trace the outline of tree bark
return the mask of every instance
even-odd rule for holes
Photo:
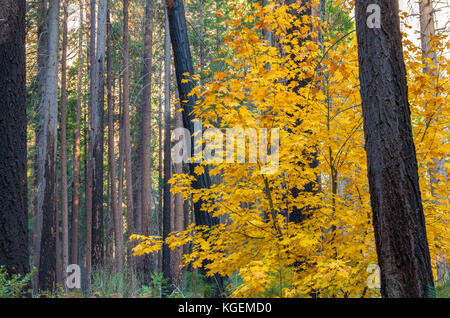
[[[157,232],[156,230],[157,235],[162,236],[162,228],[163,206],[163,129],[162,125],[163,117],[163,107],[162,97],[163,93],[162,80],[163,74],[161,74],[160,83],[159,105],[158,118],[159,116],[158,125],[158,137],[159,135],[158,146],[159,151],[158,156],[158,211],[156,221]],[[162,272],[162,253],[158,251],[157,256],[157,270]],[[170,42],[169,44],[169,51],[170,49]]]
[[[4,265],[9,275],[16,274],[25,274],[29,272],[28,228],[26,175],[27,171],[27,148],[26,139],[27,119],[26,115],[25,58],[25,0],[0,0],[0,41],[0,123],[0,145],[0,189],[0,249],[0,265]]]
[[[77,95],[76,118],[75,143],[74,160],[74,178],[72,216],[72,240],[71,244],[72,250],[72,264],[78,264],[78,235],[79,201],[80,171],[80,158],[81,146],[80,142],[81,128],[81,120],[82,94],[82,84],[83,76],[82,72],[83,68],[83,52],[82,54],[83,46],[83,17],[84,9],[83,0],[80,0],[79,23],[78,53]]]
[[[427,297],[429,290],[434,286],[422,204],[420,191],[415,147],[413,142],[405,66],[402,53],[402,47],[398,9],[398,2],[393,0],[372,2],[356,0],[356,23],[359,59],[361,92],[370,195],[373,214],[373,222],[378,260],[381,271],[381,293],[383,297]],[[381,28],[369,28],[367,24],[367,7],[369,3],[379,4],[381,10]]]
[[[94,88],[96,92],[92,97],[92,152],[93,156],[92,161],[92,176],[93,180],[92,189],[92,267],[103,267],[104,249],[103,208],[103,158],[104,136],[104,124],[103,120],[104,114],[104,72],[105,50],[106,30],[107,0],[99,0],[98,5],[97,30],[97,34],[95,66],[93,73],[95,80]]]
[[[420,32],[421,46],[423,59],[428,58],[436,62],[436,56],[435,52],[431,50],[430,45],[430,37],[435,35],[434,15],[433,8],[433,0],[420,0],[419,5]],[[425,74],[429,71],[428,67],[424,71]]]
[[[181,81],[187,77],[183,74],[189,73],[190,76],[194,75],[194,71],[188,37],[187,30],[184,6],[182,0],[166,0],[172,47],[173,51],[178,90],[183,110],[183,126],[190,131],[193,145],[194,135],[194,122],[195,118],[192,112],[197,100],[195,95],[189,97],[189,94],[195,86],[195,81],[191,80],[185,83]],[[206,211],[201,210],[202,202],[198,201],[194,205],[195,220],[197,225],[204,225],[208,226],[217,225],[219,222],[218,218],[213,217]],[[208,168],[204,167],[205,172],[199,176],[194,173],[194,169],[197,163],[192,163],[190,166],[191,173],[196,179],[193,185],[195,189],[209,188],[211,184]]]
[[[111,203],[111,208],[113,216],[114,237],[115,255],[115,268],[118,272],[122,272],[123,262],[123,238],[120,226],[120,218],[118,206],[116,183],[115,163],[114,146],[115,148],[114,133],[114,109],[112,91],[112,67],[111,44],[111,34],[110,11],[108,7],[107,18],[107,93],[108,115],[108,159],[110,183]]]
[[[170,31],[170,35],[172,46],[178,90],[183,112],[183,124],[184,128],[188,129],[191,135],[191,145],[194,145],[194,124],[195,118],[192,112],[196,104],[197,97],[189,94],[196,85],[194,80],[183,82],[186,77],[187,72],[190,76],[194,75],[191,52],[188,38],[184,6],[182,0],[166,0],[166,4]],[[200,200],[194,203],[194,209],[195,221],[197,225],[212,226],[220,224],[219,218],[212,216],[209,212],[202,209],[203,200]],[[210,188],[211,184],[208,167],[204,166],[204,173],[201,175],[195,175],[195,167],[199,165],[198,163],[189,163],[190,174],[196,178],[192,185],[196,189],[201,189]],[[223,282],[221,277],[217,275],[213,278],[209,278],[209,281],[217,283],[217,296],[223,292]]]
[[[152,162],[151,153],[151,105],[152,71],[152,62],[153,56],[152,51],[153,13],[153,0],[147,0],[145,10],[145,22],[144,56],[143,71],[144,75],[143,82],[143,100],[141,120],[141,165],[140,163],[142,180],[141,181],[141,210],[142,218],[141,231],[143,235],[151,235],[151,204],[152,200],[151,177],[151,166]],[[151,261],[150,256],[146,255],[143,261],[143,272],[148,273],[152,271]]]
[[[38,290],[39,263],[40,259],[40,248],[42,233],[42,209],[38,202],[38,196],[42,196],[42,186],[39,190],[39,183],[42,179],[41,173],[42,171],[39,164],[39,151],[40,143],[42,139],[41,134],[40,123],[39,121],[36,130],[36,154],[35,171],[34,216],[33,243],[33,265],[36,269],[36,273],[33,277],[33,292],[36,294]],[[37,61],[38,71],[38,85],[39,105],[41,104],[41,100],[44,95],[45,91],[46,70],[48,54],[48,42],[47,21],[48,0],[39,0],[38,19]],[[40,122],[41,118],[38,112]]]
[[[123,56],[124,60],[123,81],[123,105],[124,109],[123,112],[124,116],[123,120],[124,132],[124,149],[126,180],[127,202],[127,240],[134,231],[133,200],[132,168],[131,164],[130,127],[130,122],[129,109],[130,105],[129,86],[129,66],[129,42],[128,38],[129,28],[128,24],[129,16],[129,0],[123,0]],[[129,265],[134,265],[131,249],[132,244],[128,243],[128,259]]]
[[[179,193],[174,195],[173,227],[172,231],[179,232],[184,230],[184,201],[181,193]],[[181,267],[183,259],[183,247],[177,247],[172,252],[172,273],[174,284],[177,286],[182,287],[182,272]],[[180,109],[180,105],[178,102],[177,105],[175,114],[176,124],[176,128],[183,128],[182,115],[178,110]],[[174,174],[183,174],[183,163],[176,163],[174,166]]]
[[[38,187],[37,196],[37,214],[42,216],[42,221],[40,222],[41,232],[39,266],[39,289],[43,291],[55,291],[56,275],[56,187],[57,182],[56,175],[57,128],[58,106],[58,37],[59,29],[58,24],[59,0],[49,0],[49,6],[47,22],[48,38],[48,56],[46,62],[46,67],[45,82],[43,90],[43,94],[40,99],[39,121],[38,150],[37,159],[38,163],[37,180]]]
[[[68,16],[68,0],[63,0],[63,34],[62,47],[61,70],[61,122],[60,126],[61,136],[61,145],[60,149],[61,153],[61,200],[62,222],[62,278],[65,282],[66,272],[69,263],[69,259],[68,214],[68,203],[67,180],[67,153],[66,149],[67,145],[66,138],[66,124],[67,86],[67,54],[68,28],[67,24]]]
[[[90,92],[90,99],[88,102],[88,143],[87,166],[86,195],[86,243],[85,262],[86,284],[86,289],[88,292],[90,288],[92,265],[92,227],[93,205],[93,137],[92,127],[93,123],[93,105],[96,98],[97,91],[96,88],[96,63],[95,58],[96,54],[95,45],[96,23],[96,0],[90,0],[90,10],[89,14],[90,26],[90,42],[88,50],[89,62],[90,84],[89,90]]]
[[[171,231],[171,197],[169,181],[171,177],[171,153],[170,130],[170,69],[171,65],[170,61],[171,57],[170,50],[170,40],[168,16],[166,10],[165,17],[165,31],[164,54],[164,72],[165,76],[164,87],[164,98],[165,102],[164,113],[164,156],[163,173],[164,177],[163,186],[163,234],[163,240],[167,239]],[[170,284],[172,283],[171,258],[171,252],[167,244],[164,243],[162,253],[162,268],[164,276]]]

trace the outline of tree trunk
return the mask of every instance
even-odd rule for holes
[[[188,37],[187,30],[184,6],[182,0],[166,0],[168,19],[170,31],[170,36],[172,45],[177,83],[179,95],[183,112],[183,126],[188,129],[191,135],[191,145],[194,145],[194,122],[195,118],[192,112],[197,100],[197,96],[189,94],[196,85],[195,80],[190,80],[186,82],[182,80],[187,78],[184,74],[188,73],[190,76],[194,75],[194,71]],[[211,226],[218,225],[220,221],[217,217],[213,217],[209,212],[202,209],[202,199],[194,203],[194,209],[195,221],[197,225]],[[210,188],[211,184],[208,167],[204,165],[204,173],[201,175],[195,175],[195,167],[199,165],[198,163],[189,163],[190,174],[196,178],[192,185],[196,189],[201,189]],[[223,282],[221,277],[217,275],[213,278],[209,278],[209,281],[217,284],[219,295],[223,290]]]
[[[98,5],[97,30],[96,56],[95,61],[96,65],[92,73],[95,78],[95,83],[94,88],[96,92],[92,97],[92,152],[93,156],[92,161],[92,175],[93,179],[92,194],[92,267],[103,267],[104,249],[103,208],[103,157],[104,135],[104,124],[103,120],[104,114],[104,69],[105,51],[106,29],[107,0],[99,0]]]
[[[313,208],[308,206],[301,208],[294,206],[290,215],[289,216],[289,221],[299,224],[308,217]],[[292,190],[292,197],[297,198],[301,192],[306,192],[314,195],[317,194],[319,181],[317,176],[316,182],[309,182],[301,189],[295,187]],[[303,16],[311,16],[312,12],[309,0],[301,0],[302,7],[302,11],[292,10],[289,13],[295,17],[298,21],[303,21]],[[297,95],[301,89],[305,87],[311,82],[311,78],[295,78],[287,82],[297,82],[298,84],[292,89]],[[317,159],[317,152],[308,155],[304,154],[301,154],[310,160],[309,167],[313,169],[317,167],[319,163]],[[305,42],[313,39],[309,36],[298,39],[299,46],[303,46]],[[296,0],[285,0],[282,2],[286,5],[291,5],[297,2]],[[298,61],[298,58],[295,53],[291,53],[289,58],[293,61]],[[299,30],[299,27],[294,27],[287,32],[292,33]],[[280,47],[281,43],[276,43],[275,45]],[[296,123],[299,125],[301,124],[300,120]],[[312,23],[308,27],[313,28]],[[298,62],[294,62],[296,65]]]
[[[87,164],[86,199],[86,247],[85,258],[86,270],[85,268],[86,276],[86,290],[89,291],[91,278],[92,264],[92,227],[93,205],[93,138],[92,126],[93,124],[93,109],[94,103],[97,99],[96,96],[97,92],[96,87],[96,63],[95,58],[96,54],[95,45],[96,23],[96,0],[90,0],[90,7],[89,17],[90,23],[90,42],[88,51],[89,53],[89,62],[90,84],[89,90],[90,92],[90,99],[88,102],[88,145]]]
[[[79,197],[80,175],[80,155],[81,147],[80,143],[81,127],[81,118],[82,96],[82,84],[83,76],[82,72],[83,68],[83,52],[82,54],[83,46],[83,15],[84,11],[83,0],[80,0],[80,9],[79,13],[80,17],[79,24],[78,60],[77,89],[76,123],[75,138],[74,165],[74,179],[72,217],[72,264],[78,264],[78,229],[79,207]]]
[[[171,56],[170,51],[170,38],[167,12],[166,10],[165,19],[165,23],[164,62],[164,72],[165,76],[164,87],[164,98],[165,102],[164,113],[164,159],[163,172],[164,176],[163,187],[163,240],[165,240],[169,235],[171,231],[171,197],[169,181],[171,177],[171,153],[170,130],[170,69],[171,65],[170,60]],[[162,268],[164,276],[170,284],[172,283],[171,262],[171,252],[167,244],[164,244],[162,254]]]
[[[0,145],[0,189],[0,255],[0,264],[5,266],[9,275],[16,274],[25,274],[29,272],[28,228],[26,175],[27,171],[26,131],[27,127],[26,107],[25,66],[25,0],[0,0],[0,22],[0,44],[0,123]]]
[[[120,223],[120,218],[118,206],[116,183],[115,162],[114,148],[115,144],[114,137],[114,109],[112,91],[112,67],[111,44],[111,34],[110,11],[108,7],[107,18],[107,92],[108,116],[108,159],[110,183],[111,203],[111,208],[113,217],[115,256],[115,268],[118,272],[122,272],[123,262],[123,236],[119,225]]]
[[[436,54],[431,50],[430,45],[430,41],[429,37],[435,35],[434,15],[433,10],[433,0],[421,0],[419,3],[420,32],[421,46],[423,59],[428,58],[436,62]],[[427,68],[423,71],[426,73],[430,70]]]
[[[369,28],[367,24],[367,1],[357,0],[356,5],[356,20],[360,73],[361,92],[368,171],[369,186],[377,253],[381,272],[381,293],[383,297],[427,297],[429,291],[434,286],[422,204],[421,200],[415,147],[413,142],[405,66],[402,53],[402,46],[397,1],[374,1],[381,7],[381,28]]]
[[[170,31],[170,35],[174,57],[176,75],[179,94],[183,110],[183,126],[190,131],[192,140],[190,144],[194,145],[194,122],[195,118],[192,112],[197,99],[195,95],[189,96],[189,94],[195,86],[195,81],[191,80],[185,83],[181,81],[187,77],[183,74],[189,73],[190,76],[194,75],[194,71],[188,37],[187,30],[184,6],[182,0],[166,0]],[[211,216],[208,212],[201,209],[202,201],[197,201],[194,206],[196,224],[210,226],[218,224],[220,220]],[[196,180],[194,184],[195,189],[209,188],[211,184],[208,168],[204,167],[205,172],[199,176],[194,174],[194,169],[198,164],[194,163],[190,165],[191,175],[195,176]]]
[[[172,231],[179,232],[184,230],[184,201],[181,193],[179,193],[174,195],[173,227]],[[172,251],[172,273],[174,284],[177,286],[182,287],[182,272],[181,267],[183,259],[183,247],[178,247]],[[180,105],[178,102],[177,105],[175,114],[176,124],[176,128],[183,128],[182,115],[178,110],[180,109]],[[175,171],[174,169],[175,174],[183,174],[183,163],[177,163],[174,165]]]
[[[38,160],[40,143],[42,139],[41,135],[43,131],[41,131],[39,121],[36,129],[36,151],[35,174],[34,222],[33,237],[33,265],[36,269],[36,273],[33,277],[33,291],[36,295],[38,291],[38,279],[40,255],[40,248],[42,233],[42,209],[38,202],[42,201],[37,197],[42,195],[42,186],[39,190],[39,184],[42,180],[41,172],[43,173]],[[40,0],[38,12],[38,32],[37,55],[38,77],[38,85],[39,105],[45,92],[45,87],[48,52],[48,42],[47,21],[48,0]],[[41,117],[38,112],[40,122]]]
[[[143,70],[144,75],[143,82],[143,100],[141,120],[141,165],[140,163],[142,180],[141,181],[141,212],[142,216],[141,233],[148,236],[151,235],[151,204],[152,200],[151,181],[151,96],[152,74],[152,43],[153,21],[153,0],[147,0],[145,10],[145,33],[144,46],[145,44]],[[143,261],[143,272],[148,273],[152,272],[151,259],[148,254]]]
[[[130,105],[129,86],[129,78],[130,74],[129,69],[130,65],[129,64],[128,24],[129,16],[128,10],[129,4],[129,0],[123,0],[123,55],[124,59],[123,82],[123,102],[124,108],[123,112],[124,116],[123,120],[124,132],[124,146],[126,179],[127,201],[127,240],[134,231],[133,202],[132,168],[131,164],[130,127],[130,122],[129,109]],[[127,241],[128,259],[129,265],[133,266],[133,259],[131,249],[132,244]]]
[[[159,115],[158,126],[158,134],[159,138],[158,143],[158,147],[159,151],[158,156],[158,211],[156,221],[157,232],[156,230],[157,235],[162,236],[162,228],[163,206],[163,145],[163,129],[162,125],[163,117],[163,106],[162,97],[163,93],[162,80],[162,75],[161,73],[160,83],[159,106],[158,117]],[[159,251],[157,254],[157,270],[162,272],[162,252]],[[169,52],[170,50],[170,42],[169,44]]]
[[[69,263],[69,259],[68,220],[68,204],[67,181],[67,153],[66,149],[67,145],[66,138],[66,124],[67,86],[67,38],[68,28],[67,24],[68,16],[68,0],[63,0],[63,34],[62,47],[61,70],[61,124],[60,128],[61,132],[61,145],[60,149],[61,153],[61,200],[62,222],[62,278],[65,283],[66,271]]]
[[[40,251],[39,264],[39,289],[43,291],[55,291],[56,275],[56,208],[56,161],[57,139],[58,95],[58,38],[59,28],[58,24],[59,0],[49,0],[49,6],[47,22],[48,38],[48,55],[46,63],[45,86],[44,84],[43,94],[40,99],[39,126],[40,132],[38,136],[38,152],[37,159],[38,163],[37,180],[38,185],[37,198],[37,214],[42,216],[41,229]]]

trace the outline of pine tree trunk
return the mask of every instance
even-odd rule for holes
[[[423,62],[426,66],[423,71],[425,74],[429,73],[431,69],[427,59],[428,57],[436,67],[438,64],[436,53],[430,46],[430,37],[436,36],[433,6],[433,0],[423,0],[419,2],[420,32],[422,55]],[[430,192],[433,197],[437,196],[435,189],[439,184],[439,182],[448,182],[448,177],[445,168],[445,155],[441,158],[433,158],[433,164],[430,164],[428,171],[430,178]],[[443,261],[441,261],[436,264],[437,270],[437,280],[443,282],[447,273],[448,262],[443,257]],[[437,178],[440,174],[442,178]],[[429,75],[435,75],[434,73]]]
[[[111,208],[113,216],[114,237],[115,255],[115,267],[118,272],[122,272],[123,262],[123,240],[122,231],[120,227],[120,219],[121,217],[119,213],[118,204],[116,184],[115,161],[114,146],[115,148],[114,131],[114,103],[112,93],[112,67],[111,44],[111,35],[110,12],[108,7],[107,20],[107,92],[108,114],[108,152],[110,185],[111,201]]]
[[[42,233],[42,209],[38,202],[42,202],[40,198],[38,201],[38,196],[42,196],[42,187],[39,189],[39,185],[42,180],[41,172],[43,173],[38,160],[39,158],[39,144],[42,140],[40,126],[39,122],[36,129],[36,149],[35,172],[35,180],[34,215],[33,244],[33,265],[36,269],[36,273],[33,277],[33,291],[35,295],[38,291],[38,283],[40,254],[40,248]],[[45,92],[44,90],[45,86],[48,52],[48,42],[47,21],[48,0],[40,0],[39,3],[38,14],[37,55],[38,77],[38,85],[39,105]]]
[[[196,95],[189,94],[196,85],[195,80],[190,80],[186,82],[182,81],[186,78],[186,73],[193,77],[194,71],[187,30],[184,6],[182,0],[166,0],[168,18],[174,61],[178,90],[183,112],[183,124],[184,128],[188,129],[191,135],[191,145],[194,145],[194,122],[195,118],[192,112],[197,100]],[[212,216],[209,212],[202,209],[202,199],[194,203],[194,209],[195,221],[197,225],[212,226],[220,224],[219,218]],[[201,175],[195,175],[195,167],[199,165],[198,163],[189,163],[190,174],[196,178],[192,185],[196,189],[205,189],[210,188],[211,184],[208,167],[204,166],[204,173]],[[218,295],[223,292],[223,279],[216,274],[214,278],[209,278],[210,283],[216,282]]]
[[[185,83],[181,81],[187,77],[183,74],[189,73],[190,76],[194,75],[194,71],[188,37],[187,30],[184,6],[182,0],[166,0],[170,32],[170,36],[172,45],[179,96],[180,97],[183,110],[183,126],[190,131],[192,137],[191,144],[194,145],[194,116],[192,112],[197,99],[195,95],[188,96],[195,86],[195,81],[191,80]],[[202,203],[203,202],[199,201],[194,204],[194,209],[196,224],[210,226],[218,224],[219,220],[211,216],[208,212],[201,209]],[[211,182],[207,167],[204,167],[205,172],[199,176],[194,174],[194,167],[199,164],[194,163],[190,165],[191,174],[197,179],[194,183],[194,189],[210,188]]]
[[[105,51],[106,29],[107,0],[99,0],[98,5],[97,30],[96,56],[95,61],[96,65],[93,74],[95,78],[95,88],[96,92],[92,97],[92,152],[93,156],[92,175],[93,179],[92,196],[92,267],[103,267],[104,249],[103,208],[103,158],[104,136],[104,124],[103,120],[104,114],[104,71]]]
[[[163,119],[163,109],[162,94],[163,96],[162,75],[164,74],[161,74],[160,84],[159,105],[159,110],[158,114],[159,118],[158,123],[158,134],[159,138],[158,143],[158,147],[159,151],[158,156],[158,210],[156,222],[157,232],[156,230],[157,235],[162,236],[162,228],[163,206],[163,129],[162,125]],[[159,251],[157,254],[157,270],[162,272],[162,252]]]
[[[120,262],[123,265],[125,255],[123,239],[123,196],[124,162],[124,136],[123,105],[123,100],[122,93],[123,91],[122,82],[119,76],[119,112],[120,116],[119,125],[119,149],[118,172],[118,194],[117,198],[118,202],[117,204],[118,208],[118,213],[119,217],[118,222],[119,229],[117,231],[121,233],[118,236],[119,241],[118,244],[121,244],[121,248],[119,252]]]
[[[153,57],[152,52],[153,12],[153,0],[147,0],[145,10],[145,34],[144,45],[145,45],[143,69],[144,76],[143,81],[143,100],[141,120],[141,165],[140,163],[142,180],[141,181],[141,212],[142,216],[141,233],[147,236],[151,235],[151,204],[152,200],[151,181],[151,132],[151,105],[152,71],[152,61]],[[143,272],[148,273],[152,272],[151,259],[148,254],[143,261]]]
[[[88,145],[87,164],[86,197],[86,249],[85,256],[86,290],[89,291],[90,287],[92,267],[92,232],[93,200],[93,164],[94,166],[93,157],[93,134],[92,130],[93,126],[93,108],[97,93],[96,84],[96,63],[95,59],[96,53],[95,47],[96,25],[96,0],[90,0],[90,7],[89,17],[90,23],[90,30],[89,59],[90,87],[89,86],[90,95],[90,99],[88,102]]]
[[[48,56],[46,62],[46,67],[45,82],[42,95],[40,100],[39,125],[37,164],[38,168],[37,175],[38,190],[37,193],[37,215],[43,215],[40,224],[41,228],[41,232],[39,266],[39,289],[43,291],[55,291],[56,275],[56,208],[56,186],[57,182],[56,175],[57,126],[58,108],[58,52],[59,28],[58,24],[59,0],[49,0],[49,6],[47,22],[48,38]]]
[[[123,82],[123,94],[124,116],[123,120],[124,132],[124,149],[125,165],[126,179],[127,201],[127,240],[134,231],[133,198],[132,169],[131,162],[130,127],[130,120],[129,109],[130,105],[129,86],[129,66],[129,55],[128,32],[129,28],[128,26],[129,14],[128,10],[129,6],[129,0],[123,0],[123,55],[124,59]],[[129,265],[133,266],[133,259],[131,249],[132,245],[127,241],[128,259]]]
[[[163,184],[163,216],[162,214],[163,222],[163,241],[167,238],[171,231],[171,200],[170,185],[168,182],[171,177],[171,153],[170,130],[170,69],[171,65],[170,60],[171,56],[170,51],[170,38],[168,26],[168,19],[167,12],[166,10],[165,19],[165,27],[164,58],[164,72],[165,76],[164,85],[164,134],[164,154],[163,175],[164,179]],[[172,283],[171,262],[171,252],[167,244],[164,243],[162,253],[162,268],[164,276],[170,284]]]
[[[435,52],[431,50],[430,45],[430,36],[434,36],[435,34],[434,16],[433,9],[433,0],[420,0],[419,5],[420,33],[421,45],[423,59],[429,58],[436,63],[436,56]],[[428,67],[424,71],[425,74],[429,71]]]
[[[81,128],[81,116],[82,98],[83,62],[82,64],[83,58],[83,15],[84,11],[83,0],[80,0],[79,23],[78,59],[77,90],[76,122],[75,139],[74,164],[74,177],[73,196],[72,203],[73,201],[72,214],[72,242],[71,240],[72,248],[72,264],[78,264],[78,236],[79,202],[80,172],[80,158],[81,146],[80,142]]]
[[[68,16],[68,0],[63,0],[63,34],[62,47],[61,70],[61,123],[60,127],[61,133],[61,158],[60,156],[61,164],[61,200],[62,222],[62,271],[63,275],[62,278],[65,282],[66,270],[69,263],[69,243],[68,230],[69,232],[68,223],[68,204],[67,181],[67,153],[66,149],[67,145],[66,138],[66,116],[67,94],[66,92],[67,88],[67,46],[68,28],[67,24]]]
[[[174,200],[173,227],[172,231],[179,232],[184,230],[184,201],[181,193],[179,193],[174,195]],[[182,272],[181,267],[183,259],[183,247],[178,247],[172,251],[172,273],[174,284],[178,286],[182,287]],[[180,105],[178,102],[175,113],[176,124],[176,128],[183,128],[182,115],[178,110],[180,109]],[[183,174],[183,163],[176,163],[174,166],[174,174]]]
[[[26,175],[27,171],[27,148],[26,139],[27,119],[26,115],[25,58],[25,0],[0,0],[0,41],[0,123],[0,164],[0,223],[0,264],[6,266],[7,274],[25,274],[29,272],[28,228]]]
[[[361,92],[370,194],[378,262],[381,270],[381,293],[383,297],[427,297],[429,290],[433,288],[433,279],[419,184],[418,171],[415,147],[413,142],[405,66],[402,53],[402,47],[397,0],[375,1],[381,8],[381,28],[369,28],[367,24],[367,1],[357,0],[356,5],[356,20],[360,73]]]

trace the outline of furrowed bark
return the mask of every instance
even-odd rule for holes
[[[25,0],[0,0],[0,28],[0,145],[0,196],[0,265],[5,266],[8,274],[25,274],[29,272],[28,228],[26,175],[27,171],[26,165],[27,161],[26,156],[27,152],[26,137],[27,119],[26,115],[25,58]]]
[[[370,195],[378,260],[381,271],[381,293],[383,297],[427,297],[429,291],[434,286],[422,204],[420,191],[415,147],[413,142],[405,67],[402,52],[398,2],[393,0],[381,1],[370,1],[356,0],[356,21],[360,74],[361,92]],[[381,28],[369,28],[367,22],[367,6],[374,3],[381,7]]]

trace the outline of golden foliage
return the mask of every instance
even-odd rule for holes
[[[184,256],[184,262],[198,268],[207,261],[208,275],[218,274],[228,276],[238,273],[243,283],[229,291],[235,297],[279,296],[286,297],[369,297],[378,295],[378,290],[367,288],[368,266],[377,263],[370,206],[359,90],[357,45],[354,34],[342,35],[337,39],[324,39],[322,45],[314,40],[318,36],[307,25],[327,27],[310,15],[297,19],[288,13],[288,7],[271,4],[264,8],[255,3],[250,13],[237,6],[228,17],[229,32],[226,45],[230,58],[223,60],[227,68],[193,91],[203,100],[194,111],[207,127],[280,128],[279,166],[271,175],[260,173],[263,163],[218,163],[211,166],[211,175],[219,175],[221,182],[208,189],[196,190],[191,187],[192,176],[176,175],[172,181],[173,191],[196,201],[203,198],[205,210],[227,221],[212,228],[190,226],[187,230],[173,234],[165,241],[172,248],[191,243],[193,252]],[[432,47],[438,57],[437,63],[430,62],[431,70],[425,74],[420,51],[405,39],[405,51],[414,136],[419,164],[420,183],[426,218],[429,245],[433,261],[440,255],[449,256],[449,225],[447,177],[449,165],[441,160],[448,151],[448,104],[449,74],[448,61],[442,53],[450,47],[443,37],[432,38]],[[153,252],[163,244],[159,239],[136,237],[143,241],[135,249],[136,255]],[[274,32],[282,49],[270,46],[260,38],[262,28]],[[310,216],[299,224],[288,221],[293,209],[301,209]],[[313,182],[318,192],[301,191],[297,197],[293,195],[293,189],[302,189]],[[317,167],[310,164],[315,154],[319,162]],[[204,170],[198,166],[197,174]]]

